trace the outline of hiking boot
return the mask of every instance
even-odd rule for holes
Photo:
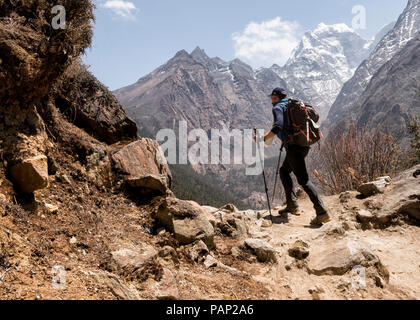
[[[289,214],[289,213],[293,215],[300,216],[301,214],[300,210],[298,209],[300,208],[292,208],[286,207],[285,209],[281,210],[278,211],[279,215],[285,215]]]
[[[322,226],[322,225],[327,223],[331,221],[331,217],[328,213],[324,213],[326,214],[319,215],[310,222],[311,225],[314,226]]]

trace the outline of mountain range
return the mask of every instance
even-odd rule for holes
[[[330,107],[346,81],[350,79],[357,67],[370,53],[373,40],[366,40],[361,37],[345,24],[327,25],[322,23],[313,31],[309,31],[305,33],[299,45],[294,51],[291,57],[283,68],[275,65],[272,68],[281,78],[286,79],[292,94],[310,102],[318,108],[322,121],[327,115]]]
[[[377,77],[383,79],[384,75],[380,69],[401,51],[405,51],[409,42],[416,37],[420,30],[420,0],[409,0],[407,6],[392,29],[382,38],[368,58],[361,63],[350,80],[345,83],[337,98],[331,107],[327,120],[324,124],[326,128],[339,128],[343,126],[344,122],[350,118],[354,120],[361,118],[360,124],[372,124],[382,118],[376,116],[375,111],[382,108],[382,112],[388,113],[392,115],[394,111],[398,111],[398,106],[387,101],[385,111],[382,106],[384,97],[375,101],[370,100],[369,106],[369,110],[362,110],[365,105],[366,97],[374,89],[375,85],[378,81]],[[396,95],[401,97],[400,103],[405,104],[412,105],[413,101],[406,95],[402,87],[396,86],[393,90],[385,93],[385,97],[395,96]],[[412,111],[404,114],[406,121],[410,114],[416,114],[412,108],[403,108]],[[390,72],[401,73],[400,69],[387,68]],[[388,73],[387,76],[390,80],[394,75],[393,73]],[[365,118],[369,113],[374,120]],[[406,69],[411,67],[405,65]]]
[[[134,84],[130,86],[115,91],[115,95],[126,107],[129,114],[139,125],[140,133],[153,137],[160,128],[175,128],[176,121],[187,120],[189,128],[201,128],[207,131],[213,128],[251,128],[255,126],[266,127],[271,116],[271,106],[267,95],[270,88],[281,85],[286,86],[285,82],[274,72],[269,70],[257,73],[249,66],[238,59],[226,62],[218,58],[209,58],[202,49],[197,48],[190,54],[184,50],[180,51],[168,62]]]
[[[366,40],[344,24],[328,25],[321,23],[312,31],[307,31],[285,65],[254,69],[240,60],[225,61],[217,57],[210,58],[204,50],[198,47],[190,53],[182,49],[166,63],[133,84],[115,91],[115,95],[126,108],[129,116],[135,121],[142,136],[155,138],[158,131],[163,128],[177,129],[177,121],[186,120],[189,128],[201,128],[209,133],[211,129],[232,129],[269,128],[272,122],[271,103],[268,95],[274,87],[282,86],[293,96],[311,103],[319,110],[325,132],[331,132],[344,126],[351,118],[359,126],[367,126],[369,130],[386,123],[395,135],[403,142],[407,140],[407,123],[413,115],[419,115],[419,56],[418,35],[420,28],[420,0],[409,0],[407,6],[397,21],[387,25],[372,39]],[[204,167],[193,169],[200,174],[211,174],[212,181],[219,179],[220,188],[229,185],[229,190],[237,190],[236,195],[251,194],[255,191],[262,191],[253,183],[248,184],[244,181],[234,186],[236,180],[228,177],[237,176],[235,166]],[[277,155],[278,148],[268,148],[265,155],[269,158]]]

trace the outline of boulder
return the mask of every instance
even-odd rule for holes
[[[12,166],[10,170],[10,176],[14,182],[22,192],[27,193],[31,193],[37,190],[43,189],[48,187],[48,161],[47,157],[43,155],[39,155],[25,160]]]
[[[213,227],[207,218],[205,210],[199,205],[192,201],[185,201],[170,197],[169,197],[162,200],[154,214],[154,218],[157,219],[160,224],[164,226],[175,235],[175,238],[182,244],[189,244],[201,239],[210,249],[215,248],[214,241],[214,229]]]
[[[143,138],[120,148],[117,152],[113,153],[112,157],[113,165],[116,171],[128,179],[135,178],[144,177],[148,175],[157,175],[155,176],[163,175],[166,179],[167,188],[171,188],[172,176],[162,151],[158,143],[154,140]]]
[[[255,252],[257,259],[261,262],[277,262],[276,253],[274,249],[270,244],[263,240],[259,239],[248,239],[246,240],[245,241],[245,245],[250,248],[251,248],[253,252]]]
[[[167,181],[167,177],[163,175],[149,174],[144,176],[128,178],[126,181],[127,185],[133,188],[138,188],[151,191],[160,193],[162,195],[166,194],[168,188]]]
[[[225,235],[232,237],[248,236],[248,228],[245,222],[241,219],[237,218],[232,214],[220,214],[219,216],[219,220],[216,221],[216,228],[217,228]]]
[[[136,289],[128,286],[124,284],[122,280],[116,275],[105,271],[99,272],[88,272],[88,274],[92,276],[101,284],[109,288],[111,292],[117,299],[124,300],[139,300],[140,297]]]
[[[368,223],[372,221],[375,217],[370,211],[361,209],[357,212],[356,216],[358,221],[362,223]]]
[[[347,238],[327,244],[320,243],[316,245],[313,245],[310,251],[311,258],[308,264],[308,271],[313,274],[318,275],[343,275],[356,266],[361,266],[365,267],[381,265],[379,258],[367,245],[356,239]]]
[[[69,116],[74,124],[83,129],[98,140],[111,144],[124,140],[132,140],[137,139],[137,127],[134,121],[129,118],[126,114],[125,108],[107,88],[101,83],[77,60],[65,72],[62,80],[57,83],[54,94],[57,107],[61,110],[62,113]],[[69,110],[75,111],[69,115]]]
[[[389,177],[381,177],[374,181],[366,183],[365,183],[359,186],[358,190],[363,196],[368,197],[377,194],[384,193],[385,189],[391,182],[391,178]]]
[[[320,228],[320,231],[324,232],[325,234],[330,236],[335,235],[344,235],[346,231],[345,227],[344,227],[343,223],[337,222],[338,221],[333,221],[324,225]]]
[[[394,216],[399,214],[406,215],[419,221],[420,221],[420,179],[414,177],[414,173],[418,170],[420,170],[420,165],[419,165],[402,173],[394,179],[394,186],[387,195],[382,209],[381,216],[382,221],[386,222]]]
[[[143,245],[141,246],[134,246],[127,248],[120,248],[117,250],[111,252],[112,261],[113,269],[125,272],[133,272],[137,270],[141,270],[146,264],[150,263],[153,259],[157,257],[158,253],[154,248],[148,245]]]
[[[295,242],[291,248],[289,248],[288,252],[290,256],[298,260],[302,260],[306,259],[309,255],[309,245],[305,242],[301,240],[299,240]]]
[[[176,279],[172,272],[168,269],[164,268],[163,271],[162,277],[158,284],[158,288],[157,299],[160,300],[175,300],[179,299],[179,292]]]

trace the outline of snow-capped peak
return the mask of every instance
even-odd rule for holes
[[[348,80],[353,74],[356,68],[369,53],[369,45],[371,41],[363,39],[352,29],[345,24],[326,25],[325,23],[320,23],[314,31],[309,31],[304,34],[300,43],[293,52],[291,57],[283,68],[277,68],[273,66],[271,70],[278,74],[298,93],[303,96],[301,98],[309,101],[317,105],[323,119],[326,116],[330,106],[334,101],[340,90],[344,82]]]
[[[394,26],[393,23],[385,27],[378,35],[370,48],[371,53],[364,63],[359,66],[354,75],[346,84],[343,88],[332,106],[328,117],[327,126],[332,125],[341,114],[351,109],[353,105],[362,94],[367,87],[372,78],[384,64],[391,60],[393,56],[403,49],[408,42],[413,39],[420,30],[420,0],[409,0],[405,9]]]
[[[336,24],[332,25],[328,25],[322,22],[316,28],[313,32],[314,34],[333,33],[355,33],[355,31],[344,23]]]

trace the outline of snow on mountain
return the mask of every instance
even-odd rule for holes
[[[345,24],[327,25],[322,23],[313,31],[309,31],[305,33],[300,43],[284,67],[274,65],[271,69],[286,81],[293,94],[298,97],[304,99],[318,107],[322,119],[324,119],[328,113],[330,107],[346,81],[351,78],[354,72],[357,67],[369,53],[369,49],[372,41],[366,40],[362,38],[352,29]]]
[[[359,96],[355,104],[352,105],[351,113],[354,121],[358,127],[366,127],[370,129],[374,129],[378,126],[388,130],[404,144],[408,146],[408,131],[407,129],[409,121],[413,116],[420,116],[420,97],[419,93],[420,73],[420,31],[405,47],[393,56],[391,60],[384,64],[372,78],[363,94]]]
[[[366,89],[371,79],[385,63],[391,60],[393,56],[406,46],[409,41],[413,39],[420,30],[420,0],[409,0],[407,6],[399,18],[393,29],[387,33],[377,45],[370,55],[359,67],[352,78],[346,82],[337,98],[331,108],[325,126],[329,128],[336,126],[339,119],[347,110],[351,110],[353,105]]]

